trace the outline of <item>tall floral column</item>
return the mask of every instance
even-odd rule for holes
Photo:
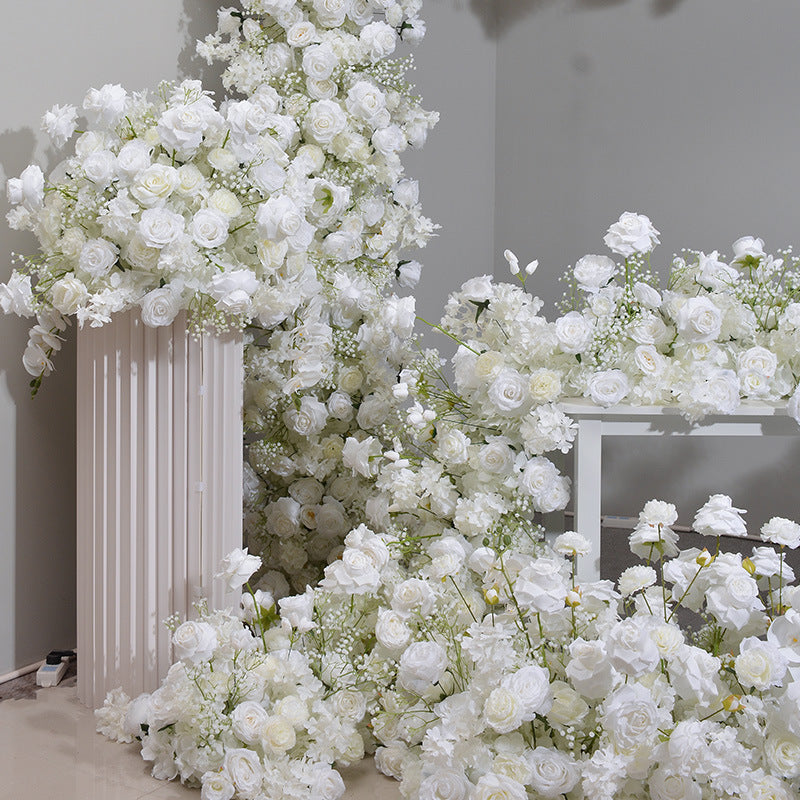
[[[242,422],[241,417],[242,335],[191,337],[183,314],[170,326],[149,329],[136,311],[116,316],[109,325],[81,330],[78,341],[78,605],[79,699],[87,705],[100,706],[107,692],[119,685],[131,695],[156,689],[170,665],[170,634],[162,622],[173,614],[187,615],[194,601],[205,596],[215,608],[227,603],[219,582],[210,580],[224,554],[242,543]]]

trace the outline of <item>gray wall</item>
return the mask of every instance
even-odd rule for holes
[[[497,123],[495,251],[511,246],[523,260],[540,259],[533,290],[551,304],[562,296],[558,276],[582,254],[606,252],[602,238],[609,224],[625,209],[648,214],[663,236],[653,261],[665,272],[673,253],[682,247],[729,252],[732,241],[745,234],[759,235],[774,249],[800,241],[798,226],[800,171],[796,133],[800,128],[800,105],[796,101],[800,56],[794,40],[800,23],[800,5],[790,0],[498,0],[499,17],[493,33],[497,42]],[[800,437],[796,440],[692,441],[615,440],[604,448],[604,512],[634,516],[646,500],[656,496],[676,502],[685,522],[711,492],[723,491],[748,509],[752,533],[772,514],[800,518],[800,495],[794,487],[800,467]]]

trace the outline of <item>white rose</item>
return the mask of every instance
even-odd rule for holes
[[[143,206],[147,208],[163,205],[166,199],[175,189],[179,183],[178,170],[171,166],[162,164],[153,164],[138,175],[130,190],[135,199]]]
[[[637,346],[634,351],[634,364],[643,374],[652,376],[660,374],[663,370],[665,365],[665,359],[656,349],[652,344]]]
[[[140,301],[142,322],[149,327],[158,327],[171,325],[181,308],[180,295],[167,286],[147,292]]]
[[[277,754],[283,753],[294,747],[296,743],[296,733],[293,725],[281,716],[276,715],[274,716],[268,716],[263,725],[261,733],[261,740],[265,748]]]
[[[395,30],[384,22],[371,22],[362,28],[360,36],[361,43],[366,49],[371,60],[375,62],[387,57],[393,53],[396,47],[397,37]]]
[[[302,436],[307,437],[319,434],[325,426],[328,416],[328,411],[325,405],[312,396],[303,396],[298,407],[290,407],[283,415],[285,423],[289,429]]]
[[[780,517],[773,517],[761,527],[761,536],[762,540],[793,549],[800,547],[800,525],[788,519]]]
[[[138,231],[144,244],[149,247],[161,249],[175,241],[184,233],[184,220],[181,215],[163,208],[151,208],[143,211],[138,227]]]
[[[495,475],[504,475],[510,472],[514,463],[514,453],[504,439],[499,438],[482,446],[478,451],[475,458],[475,465],[480,471]]]
[[[595,372],[589,379],[588,392],[591,399],[595,404],[608,407],[618,404],[626,397],[630,389],[629,383],[625,373],[617,369]]]
[[[651,286],[638,280],[634,285],[633,289],[634,295],[639,302],[644,306],[651,309],[657,309],[661,304],[661,297],[658,291]]]
[[[205,179],[202,173],[194,163],[187,163],[180,166],[178,169],[177,181],[175,191],[184,197],[193,197],[201,192],[205,182]]]
[[[638,677],[652,670],[659,663],[660,654],[649,634],[649,630],[635,618],[629,618],[616,623],[609,631],[606,637],[606,644],[609,662],[617,670],[628,676]]]
[[[467,461],[468,457],[469,440],[464,433],[456,429],[449,429],[440,434],[437,440],[437,447],[436,452],[437,456],[444,464],[451,465],[463,464]]]
[[[424,618],[432,612],[434,605],[434,593],[426,581],[412,577],[402,582],[395,587],[391,601],[391,608],[402,615],[407,616],[414,614],[418,614]]]
[[[279,605],[281,616],[291,627],[302,633],[313,629],[317,626],[313,620],[314,594],[310,587],[307,587],[306,592],[300,595],[284,597],[279,600]]]
[[[248,553],[248,548],[235,548],[223,558],[220,565],[220,572],[214,576],[224,580],[228,588],[232,591],[239,590],[261,566],[262,562],[259,556]]]
[[[630,753],[642,747],[646,747],[652,744],[661,721],[658,708],[648,690],[639,683],[624,686],[612,694],[605,703],[602,719],[604,730],[612,741],[617,752]]]
[[[83,160],[82,165],[85,176],[101,190],[107,188],[111,182],[116,161],[115,156],[110,152],[106,150],[94,151]]]
[[[223,761],[223,770],[229,777],[239,794],[243,797],[254,797],[261,789],[264,771],[259,756],[251,750],[240,748],[230,748],[225,753]]]
[[[119,251],[115,245],[104,239],[91,239],[84,244],[81,250],[78,264],[79,268],[94,278],[100,278],[107,274],[117,261]]]
[[[659,242],[659,233],[654,227],[648,217],[630,212],[624,212],[616,223],[611,225],[604,239],[607,246],[614,252],[627,258],[636,253],[649,253]]]
[[[691,343],[704,343],[714,341],[720,334],[722,319],[722,314],[715,304],[706,296],[688,298],[679,308],[676,317],[676,322],[678,330],[685,340]]]
[[[699,253],[698,269],[695,279],[702,286],[719,291],[733,286],[739,279],[739,274],[736,269],[726,264],[719,259],[719,254],[716,250],[709,254]]]
[[[547,714],[548,720],[562,726],[570,725],[575,726],[585,717],[589,710],[589,706],[573,688],[563,681],[554,681],[550,686],[553,697],[553,703]]]
[[[579,287],[586,291],[595,292],[607,284],[617,272],[617,265],[610,257],[598,255],[587,255],[578,260],[574,268],[573,273]]]
[[[203,113],[200,104],[181,105],[168,108],[160,117],[156,127],[163,146],[168,151],[173,151],[183,157],[190,157],[196,152],[203,140],[203,135],[208,125],[207,115]]]
[[[672,773],[663,768],[659,768],[652,773],[648,781],[649,796],[651,800],[701,800],[702,794],[702,789],[699,783],[695,782],[691,777]]]
[[[309,78],[319,81],[323,81],[330,78],[334,70],[339,64],[339,60],[332,48],[329,44],[318,44],[306,47],[303,53],[302,62],[303,70]]]
[[[74,314],[80,305],[85,302],[88,297],[88,292],[84,284],[78,279],[72,275],[66,275],[54,283],[51,288],[50,295],[53,306],[61,313],[67,315]],[[0,297],[0,304],[2,300]]]
[[[33,298],[30,276],[14,271],[6,284],[0,284],[0,308],[6,314],[13,314],[24,317],[30,317],[34,315]],[[73,313],[63,311],[61,313]]]
[[[397,272],[397,279],[400,286],[404,288],[412,289],[416,287],[420,280],[422,269],[422,265],[417,261],[407,261],[398,265]]]
[[[435,773],[423,779],[420,784],[418,792],[418,800],[468,800],[471,784],[463,773],[455,772],[438,768]],[[398,775],[398,780],[402,776]]]
[[[557,798],[570,792],[577,784],[581,776],[581,766],[568,755],[552,748],[539,746],[534,749],[526,756],[532,771],[529,786],[539,795],[545,798]]]
[[[330,144],[336,135],[342,132],[347,124],[345,115],[338,103],[332,100],[321,100],[312,104],[303,121],[303,129],[306,135],[313,141],[321,145]]]
[[[220,213],[230,220],[234,219],[240,215],[242,211],[242,206],[239,200],[234,193],[225,188],[221,188],[214,191],[208,198],[208,205],[209,209]]]
[[[408,144],[408,140],[402,129],[396,125],[389,125],[375,131],[372,136],[372,143],[375,149],[384,156],[389,157],[393,155],[404,151]]]
[[[761,259],[766,255],[764,249],[764,241],[760,238],[749,236],[738,238],[732,245],[735,261],[743,261],[747,258]]]
[[[324,571],[324,577],[320,584],[326,590],[334,593],[350,595],[366,594],[376,591],[380,585],[381,579],[380,573],[371,557],[362,550],[349,547],[344,550],[341,558],[326,567]]]
[[[524,608],[543,613],[554,613],[564,608],[568,589],[566,579],[563,573],[562,561],[544,557],[539,557],[523,568],[518,574],[515,589],[515,596],[520,605]]]
[[[443,677],[449,662],[446,651],[436,642],[429,641],[413,642],[403,653],[399,663],[397,682],[401,687],[417,694],[422,694]]]
[[[135,139],[128,142],[121,147],[116,158],[116,168],[117,172],[121,177],[125,177],[131,179],[151,165],[152,146],[146,142],[140,139]]]
[[[764,746],[764,751],[767,761],[774,772],[783,777],[791,779],[800,777],[800,739],[788,733],[776,732],[767,736]]]
[[[203,774],[201,779],[202,783],[200,800],[231,800],[235,793],[236,789],[226,774],[218,771],[211,771]]]
[[[243,742],[250,745],[257,744],[261,739],[264,726],[268,718],[267,712],[260,703],[253,701],[245,701],[238,704],[231,714],[232,732]]]
[[[540,368],[533,371],[529,377],[528,390],[533,400],[537,403],[547,403],[555,400],[561,395],[562,387],[560,374],[553,370],[545,368]]]
[[[583,315],[576,311],[571,311],[559,318],[555,323],[555,333],[561,350],[566,353],[577,354],[586,348],[592,340],[592,328]]]
[[[523,707],[516,695],[511,691],[502,687],[497,687],[490,693],[483,707],[483,716],[487,724],[498,733],[509,733],[519,727],[523,720]]]
[[[505,368],[497,374],[488,389],[488,396],[497,411],[505,415],[513,414],[522,408],[527,398],[527,394],[525,382],[517,370],[510,368]]]
[[[390,651],[397,652],[405,648],[410,639],[411,632],[404,620],[404,616],[393,610],[381,608],[378,612],[378,620],[375,627],[375,633],[377,641]]]
[[[343,421],[349,421],[353,416],[353,405],[350,395],[342,391],[335,391],[329,396],[327,404],[328,413],[335,419]]]
[[[468,301],[472,301],[480,303],[484,302],[492,297],[494,290],[492,282],[492,277],[488,275],[485,275],[472,278],[465,282],[460,289],[460,293],[464,300]]]
[[[12,205],[22,204],[26,209],[33,210],[42,206],[44,195],[44,176],[42,170],[36,165],[29,165],[21,174],[19,178],[13,178],[8,180],[6,185],[8,202]]]
[[[172,638],[175,649],[175,657],[196,665],[211,658],[218,643],[216,631],[209,623],[188,621],[181,624],[175,631]]]
[[[201,209],[194,216],[190,228],[190,233],[195,242],[202,247],[209,248],[215,248],[220,246],[228,239],[228,217],[218,211],[210,209]]]
[[[301,505],[291,497],[282,497],[267,506],[265,517],[267,530],[272,535],[285,540],[298,532]]]
[[[101,125],[112,129],[123,117],[126,111],[128,95],[123,87],[117,84],[107,84],[98,89],[91,88],[83,100],[83,108],[86,116],[92,126]]]
[[[337,28],[343,25],[346,16],[350,5],[350,0],[313,0],[313,6],[320,24],[328,28]]]
[[[549,672],[545,669],[537,665],[526,665],[503,679],[501,686],[509,691],[518,701],[520,705],[520,713],[523,721],[530,721],[538,714],[546,714],[550,711],[553,701]]]
[[[760,640],[754,637],[748,637],[741,643],[739,655],[735,657],[735,670],[738,681],[746,688],[754,688],[759,691],[765,691],[771,686],[781,686],[787,667],[787,661],[780,648],[771,643]]]
[[[250,298],[258,287],[259,283],[254,273],[248,269],[235,269],[215,274],[208,287],[208,292],[216,301],[218,307],[233,314],[246,314],[250,307]]]
[[[296,48],[305,47],[317,41],[317,32],[315,26],[307,20],[303,20],[294,24],[287,30],[286,34],[287,44],[291,47]]]
[[[527,800],[528,796],[525,786],[511,778],[490,772],[480,777],[470,796],[470,800]]]
[[[315,763],[312,768],[312,779],[310,782],[310,796],[316,800],[338,800],[344,795],[346,787],[340,774],[334,769],[327,764],[319,763]]]
[[[286,240],[292,252],[299,252],[309,245],[313,237],[313,229],[298,206],[289,198],[285,196],[272,196],[267,201],[259,207],[256,213],[256,220],[260,234],[276,243]]]

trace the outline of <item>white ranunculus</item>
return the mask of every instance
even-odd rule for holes
[[[228,239],[228,217],[218,211],[210,209],[201,209],[194,215],[190,227],[190,233],[195,242],[202,247],[209,248],[215,248],[221,246]]]
[[[203,622],[188,621],[181,624],[175,631],[172,638],[176,658],[196,665],[211,658],[218,643],[217,634],[215,630],[209,623]]]
[[[181,309],[180,295],[167,285],[148,292],[140,301],[142,322],[149,327],[170,326]]]
[[[146,246],[161,249],[174,242],[184,234],[184,220],[182,216],[165,208],[150,208],[143,211],[138,227],[138,233]]]
[[[267,712],[261,704],[251,700],[247,700],[238,704],[231,713],[231,726],[234,734],[243,742],[250,745],[257,744],[262,738],[264,726],[268,718]]]
[[[609,407],[620,403],[628,394],[630,387],[627,376],[621,370],[613,369],[593,373],[589,380],[588,387],[588,393],[593,403],[604,407]]]
[[[649,253],[659,242],[659,233],[654,227],[648,217],[630,212],[624,212],[616,223],[611,225],[604,239],[607,246],[614,252],[627,258],[636,253]]]
[[[699,296],[686,299],[677,311],[676,322],[679,334],[689,343],[706,343],[716,340],[720,333],[722,321],[722,315],[718,307],[707,296]]]
[[[555,323],[555,333],[561,350],[566,353],[577,354],[584,350],[592,340],[592,327],[583,315],[576,311],[571,311],[557,319]]]
[[[800,547],[800,525],[788,519],[780,517],[772,517],[768,522],[763,525],[760,532],[762,540],[793,549]]]
[[[417,694],[423,694],[442,678],[449,663],[446,651],[438,643],[431,641],[413,642],[402,654],[399,664],[397,682],[403,688]]]
[[[532,771],[531,777],[528,785],[540,796],[549,800],[564,796],[575,787],[581,776],[581,769],[579,764],[568,755],[550,747],[538,746],[527,754],[527,759]]]
[[[223,772],[227,774],[240,796],[247,798],[254,797],[260,791],[263,780],[264,770],[259,757],[254,751],[242,748],[230,748],[225,753],[223,761]]]
[[[540,404],[551,402],[560,397],[562,388],[561,375],[557,371],[545,368],[540,368],[535,370],[530,374],[528,384],[528,390],[533,401]]]
[[[119,252],[117,247],[107,239],[89,239],[83,246],[80,253],[78,267],[93,278],[100,278],[107,274],[117,261]]]
[[[599,255],[587,255],[579,259],[575,265],[573,273],[579,287],[586,291],[595,292],[607,284],[617,272],[617,265],[610,257]]]

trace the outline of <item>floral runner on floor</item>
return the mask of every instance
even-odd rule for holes
[[[692,422],[708,414],[732,414],[743,400],[783,405],[800,422],[800,262],[789,250],[771,256],[754,236],[735,241],[732,258],[685,251],[673,261],[666,290],[659,287],[650,262],[659,234],[646,216],[625,212],[604,240],[615,256],[587,255],[569,272],[561,317],[547,321],[541,300],[527,291],[538,266],[506,251],[512,284],[476,276],[451,296],[436,328],[457,346],[449,364],[436,351],[418,349],[413,297],[397,297],[391,287],[414,288],[422,268],[408,250],[424,245],[436,226],[421,213],[416,182],[404,176],[400,153],[422,145],[437,116],[424,110],[405,76],[414,63],[394,50],[425,35],[420,0],[251,0],[219,11],[219,30],[198,45],[202,56],[225,63],[224,86],[244,97],[216,104],[195,80],[163,85],[151,96],[109,85],[89,92],[82,107],[87,122],[70,154],[47,179],[36,165],[8,183],[11,226],[34,231],[42,247],[0,289],[3,311],[37,317],[23,361],[38,391],[71,315],[81,324],[102,325],[116,312],[139,306],[144,323],[159,327],[187,309],[196,329],[246,329],[245,524],[248,548],[229,554],[218,577],[243,592],[241,608],[215,610],[199,604],[197,620],[170,620],[176,662],[158,691],[133,699],[114,691],[97,714],[99,731],[123,742],[138,739],[156,777],[200,785],[202,800],[338,799],[346,789],[336,768],[374,753],[377,769],[399,780],[403,797],[430,800],[793,798],[800,787],[800,597],[784,551],[800,547],[800,525],[776,516],[759,531],[763,542],[746,557],[724,551],[723,539],[747,535],[743,514],[726,495],[714,494],[695,516],[693,530],[708,537],[707,548],[679,548],[674,504],[648,501],[629,542],[640,562],[613,581],[576,582],[576,562],[589,554],[587,540],[570,530],[546,541],[540,515],[565,508],[571,489],[551,455],[570,451],[576,428],[558,402],[583,395],[598,404],[676,404]],[[63,146],[77,131],[77,108],[56,106],[43,121],[55,144]]]

